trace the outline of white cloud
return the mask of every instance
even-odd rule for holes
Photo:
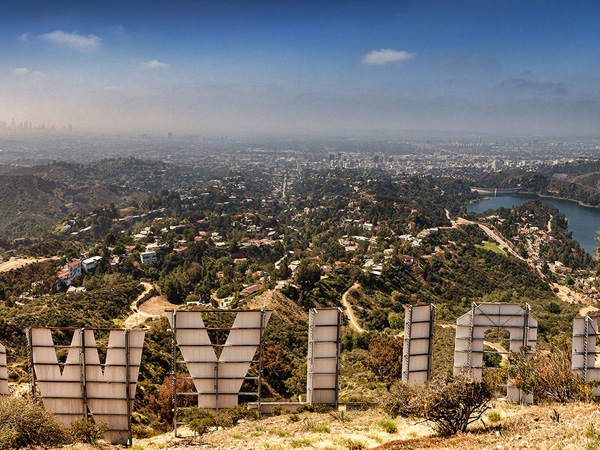
[[[166,63],[158,61],[159,60],[153,59],[155,60],[145,61],[147,62],[142,62],[140,66],[144,69],[155,69],[160,68],[169,67],[170,65]]]
[[[30,72],[28,68],[24,67],[17,67],[19,68],[14,68],[12,71],[13,74],[18,75],[26,75]]]
[[[101,44],[102,39],[94,35],[89,35],[87,36],[76,33],[77,32],[70,33],[58,30],[41,35],[40,37],[44,40],[69,47],[80,52],[88,52],[97,49]]]
[[[31,33],[28,32],[24,33],[19,36],[19,40],[24,42],[29,41],[30,34]]]
[[[361,60],[362,63],[370,65],[384,65],[389,63],[402,62],[411,59],[415,56],[415,53],[411,53],[403,50],[399,51],[391,49],[382,49],[380,50],[374,50],[370,52],[363,56]]]

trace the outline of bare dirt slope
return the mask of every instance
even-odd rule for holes
[[[54,259],[58,259],[57,257],[47,258],[22,258],[12,257],[8,260],[0,263],[0,272],[6,272],[23,267],[30,264],[42,262],[48,260]]]

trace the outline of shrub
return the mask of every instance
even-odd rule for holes
[[[277,405],[272,408],[272,413],[271,411],[272,416],[279,416],[283,414],[288,414],[290,411],[280,405]]]
[[[258,418],[258,412],[249,409],[244,405],[237,405],[233,407],[222,411],[220,415],[215,415],[210,409],[194,407],[186,410],[182,416],[184,420],[188,420],[190,429],[201,436],[212,428],[217,427],[221,427],[226,428],[234,426],[242,420],[254,420]]]
[[[288,421],[291,422],[298,422],[299,420],[299,415],[297,414],[292,414],[288,417]]]
[[[298,415],[299,414],[306,413],[304,412],[310,413],[314,412],[314,408],[313,405],[306,404],[302,404],[298,406],[296,411]]]
[[[95,445],[101,439],[104,432],[106,431],[107,427],[105,423],[96,424],[92,418],[82,419],[73,422],[67,431],[68,434],[74,442],[80,442]]]
[[[488,408],[492,395],[489,387],[485,380],[479,380],[461,376],[455,376],[448,374],[443,374],[435,377],[422,387],[397,385],[393,386],[384,405],[385,410],[394,417],[398,415],[422,417],[434,423],[437,432],[441,435],[451,435],[461,431],[465,431],[468,425],[480,419]]]
[[[231,421],[231,426],[235,425],[241,420],[255,420],[259,418],[258,412],[250,409],[248,409],[246,405],[237,405],[233,407],[223,411],[223,419]]]
[[[65,434],[63,428],[55,421],[53,416],[39,404],[30,399],[0,396],[0,450],[12,450],[35,446],[50,446],[59,444],[65,440]]]
[[[349,450],[363,450],[367,448],[364,443],[363,443],[359,441],[355,441],[351,439],[346,439],[343,443],[344,447]]]
[[[502,418],[500,412],[496,411],[491,411],[487,416],[488,420],[492,423],[494,423],[499,422]]]
[[[217,426],[217,420],[211,410],[207,408],[194,407],[189,409],[184,412],[183,416],[185,420],[189,421],[189,428],[197,435],[201,436],[212,428]]]
[[[379,426],[385,431],[388,433],[392,434],[397,432],[397,425],[394,421],[386,419],[385,419],[378,422],[378,426]]]
[[[548,399],[563,403],[575,401],[591,401],[593,393],[591,385],[587,383],[578,375],[571,372],[571,355],[565,343],[562,347],[552,346],[549,352],[537,351],[530,355],[524,352],[514,353],[509,356],[509,365],[507,369],[508,374],[513,380],[513,384],[528,394],[533,394],[535,400]]]
[[[313,412],[321,414],[331,412],[333,408],[333,405],[317,402],[312,405],[313,409]]]
[[[409,417],[414,415],[418,415],[421,406],[418,392],[419,388],[410,385],[400,381],[398,381],[391,386],[384,401],[384,411],[393,417],[401,416],[402,417]]]

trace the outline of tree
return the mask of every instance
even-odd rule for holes
[[[263,379],[281,395],[287,395],[288,391],[286,387],[285,381],[292,375],[294,367],[293,362],[286,351],[280,345],[276,345],[266,349],[263,356]]]
[[[377,335],[372,337],[369,346],[368,355],[365,361],[366,366],[375,374],[378,379],[390,383],[401,376],[402,368],[402,361],[403,343],[401,339],[393,336],[383,336]]]
[[[307,260],[303,260],[297,269],[296,274],[296,282],[300,285],[302,289],[307,291],[311,290],[314,286],[320,279],[321,270],[319,264]]]

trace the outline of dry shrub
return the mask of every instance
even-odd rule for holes
[[[543,352],[539,350],[531,354],[527,354],[523,351],[511,354],[509,358],[510,365],[506,368],[513,384],[528,394],[533,394],[536,401],[547,399],[562,403],[577,401],[591,401],[593,393],[591,384],[586,382],[578,375],[571,371],[571,355],[565,343],[561,346],[552,346],[549,352]]]
[[[74,442],[80,442],[95,445],[102,439],[103,434],[107,429],[107,425],[103,422],[97,423],[91,418],[86,419],[82,419],[72,422],[67,432],[68,434]]]
[[[409,417],[407,416],[421,417],[434,423],[437,432],[441,435],[451,435],[461,431],[465,432],[468,425],[480,419],[489,408],[489,403],[492,397],[490,389],[486,381],[463,376],[454,376],[450,374],[442,374],[435,377],[423,386],[410,386],[404,383],[397,383],[392,386],[384,403],[384,409],[393,417],[400,416]]]
[[[37,446],[50,446],[57,445],[65,441],[65,433],[62,427],[55,421],[53,416],[39,404],[28,398],[4,397],[0,396],[0,450],[11,450]]]

